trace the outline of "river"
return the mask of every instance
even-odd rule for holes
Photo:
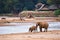
[[[16,26],[11,25],[13,26],[0,26],[0,34],[5,34],[18,33],[24,33],[29,32],[29,27],[34,26],[32,25],[36,25],[36,23],[7,23],[10,24],[14,24]],[[60,30],[60,22],[48,22],[49,25],[48,30],[48,31],[53,30]],[[38,31],[39,33],[39,28]],[[44,29],[43,28],[43,30],[44,30]]]

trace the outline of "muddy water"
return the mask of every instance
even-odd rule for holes
[[[11,24],[16,26],[1,26],[0,27],[0,34],[5,34],[18,33],[23,33],[28,32],[29,27],[34,26],[32,25],[37,25],[34,23],[8,23],[11,25]],[[48,30],[60,30],[60,22],[47,22],[49,23],[49,27]],[[38,31],[39,33],[39,28]],[[44,29],[43,28],[43,30],[44,30]]]

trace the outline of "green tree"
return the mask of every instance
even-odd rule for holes
[[[47,4],[47,0],[38,0],[38,2],[45,4]]]
[[[39,2],[37,1],[41,1],[41,2],[46,4],[46,0],[0,0],[0,13],[11,13],[9,12],[17,13],[21,12],[24,8],[28,10],[34,10],[35,9],[35,5]]]
[[[57,16],[60,15],[60,8],[59,10],[55,10],[54,14]]]
[[[0,0],[0,13],[2,13],[4,8],[2,7],[4,7],[3,0]]]
[[[48,0],[46,1],[50,4],[60,4],[60,0]]]
[[[11,10],[13,6],[14,1],[12,0],[0,0],[0,12],[6,13],[7,12],[11,12]],[[15,2],[16,2],[16,1],[15,0]]]
[[[53,4],[57,6],[59,9],[60,7],[59,8],[60,3],[60,0],[47,0],[47,3],[51,5]]]

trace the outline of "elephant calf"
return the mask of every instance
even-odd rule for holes
[[[33,26],[29,28],[29,31],[32,32],[37,30],[37,27],[35,26]]]

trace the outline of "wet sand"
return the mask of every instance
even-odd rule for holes
[[[60,40],[60,31],[58,30],[52,30],[54,31],[42,32],[34,32],[30,33],[32,32],[24,33],[20,33],[10,34],[6,34],[2,35],[2,33],[0,36],[0,40]]]

